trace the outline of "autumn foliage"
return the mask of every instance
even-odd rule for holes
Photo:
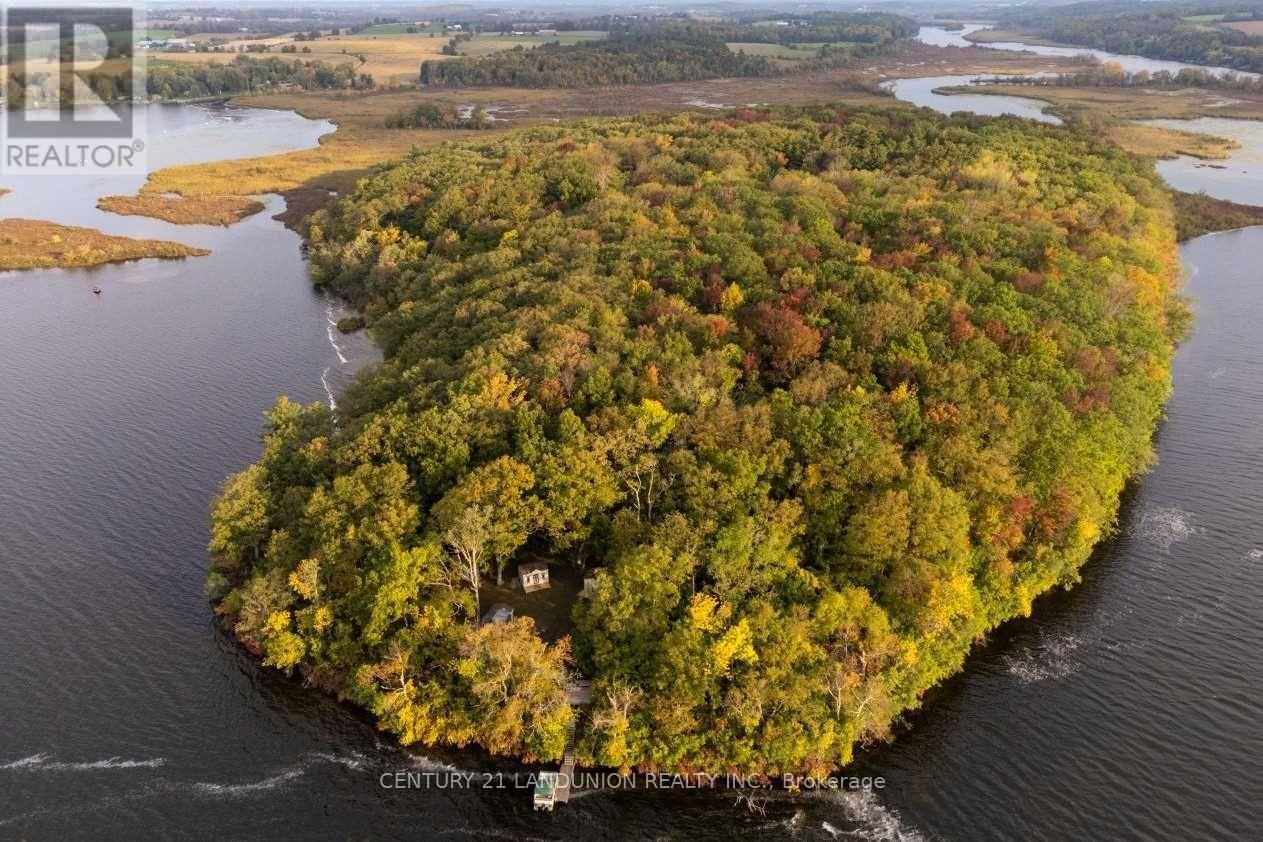
[[[497,752],[556,757],[571,714],[560,701],[566,673],[581,670],[594,680],[594,708],[580,745],[581,760],[617,767],[823,771],[848,762],[857,743],[885,736],[894,717],[960,666],[974,641],[1051,587],[1073,583],[1097,540],[1112,527],[1124,483],[1144,468],[1169,384],[1177,268],[1171,206],[1149,167],[1076,132],[1011,120],[823,108],[595,121],[440,147],[383,170],[313,221],[311,255],[315,281],[359,306],[386,355],[341,397],[337,413],[282,401],[269,413],[261,461],[229,482],[214,509],[211,587],[221,616],[273,665],[300,669],[368,708],[405,742],[480,743]],[[492,631],[477,626],[477,586],[529,556],[593,574],[592,594],[575,604],[572,635],[545,643],[526,619]]]

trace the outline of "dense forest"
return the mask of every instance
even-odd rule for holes
[[[1112,3],[1082,3],[1048,9],[1020,9],[1001,16],[1003,21],[1046,39],[1118,53],[1232,68],[1243,71],[1263,72],[1263,38],[1223,25],[1225,17],[1235,20],[1251,20],[1263,17],[1263,6],[1244,6],[1223,7],[1205,4],[1161,3],[1136,5]]]
[[[532,49],[516,48],[476,58],[468,57],[422,62],[419,81],[426,86],[578,87],[671,82],[726,77],[764,77],[786,72],[787,67],[765,56],[730,50],[726,42],[737,39],[763,43],[779,43],[769,33],[776,28],[746,25],[662,22],[613,30],[607,38],[568,45],[549,43]],[[784,27],[784,43],[810,43],[793,39],[821,38],[849,33],[856,43],[836,46],[825,43],[803,61],[794,63],[794,70],[841,66],[885,48],[888,44],[915,31],[915,23],[892,15],[854,15],[866,23],[849,22],[807,27]]]
[[[723,40],[699,28],[680,26],[667,28],[653,27],[614,33],[604,40],[567,45],[548,43],[533,49],[516,48],[476,58],[466,57],[422,62],[419,79],[423,86],[464,86],[572,87],[680,81],[729,76],[767,76],[775,73],[775,65],[766,57],[731,52]]]
[[[580,759],[619,768],[827,771],[850,761],[855,743],[885,737],[895,716],[960,667],[972,644],[1002,620],[1027,613],[1040,592],[1073,582],[1096,542],[1114,526],[1122,486],[1151,460],[1150,440],[1169,390],[1172,343],[1183,323],[1171,202],[1149,166],[1084,134],[1013,119],[947,118],[912,109],[822,108],[645,117],[537,128],[430,149],[362,181],[356,193],[315,216],[308,233],[315,282],[360,307],[385,356],[341,397],[337,411],[280,400],[267,415],[261,459],[228,481],[213,508],[209,592],[219,615],[265,661],[364,706],[405,743],[480,744],[496,754],[558,757],[571,716],[563,686],[574,671],[593,678],[594,703],[580,742]],[[480,626],[480,586],[528,557],[595,577],[589,595],[576,600],[571,635],[545,642],[528,616]]]

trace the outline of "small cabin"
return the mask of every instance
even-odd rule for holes
[[[543,562],[530,562],[519,565],[518,570],[519,578],[524,592],[528,593],[550,588],[548,565]]]

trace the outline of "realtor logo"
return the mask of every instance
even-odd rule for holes
[[[142,133],[143,111],[132,103],[143,101],[145,83],[134,45],[143,32],[143,18],[133,6],[60,6],[3,4],[0,48],[7,62],[7,78],[0,127],[0,172],[11,174],[143,174],[146,170]]]

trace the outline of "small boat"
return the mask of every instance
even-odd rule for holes
[[[102,291],[100,287],[95,285],[92,289],[93,294],[97,295],[101,295]]]
[[[552,811],[556,801],[556,793],[559,781],[559,775],[555,772],[541,772],[536,782],[533,797],[533,808],[537,811],[541,810]]]

